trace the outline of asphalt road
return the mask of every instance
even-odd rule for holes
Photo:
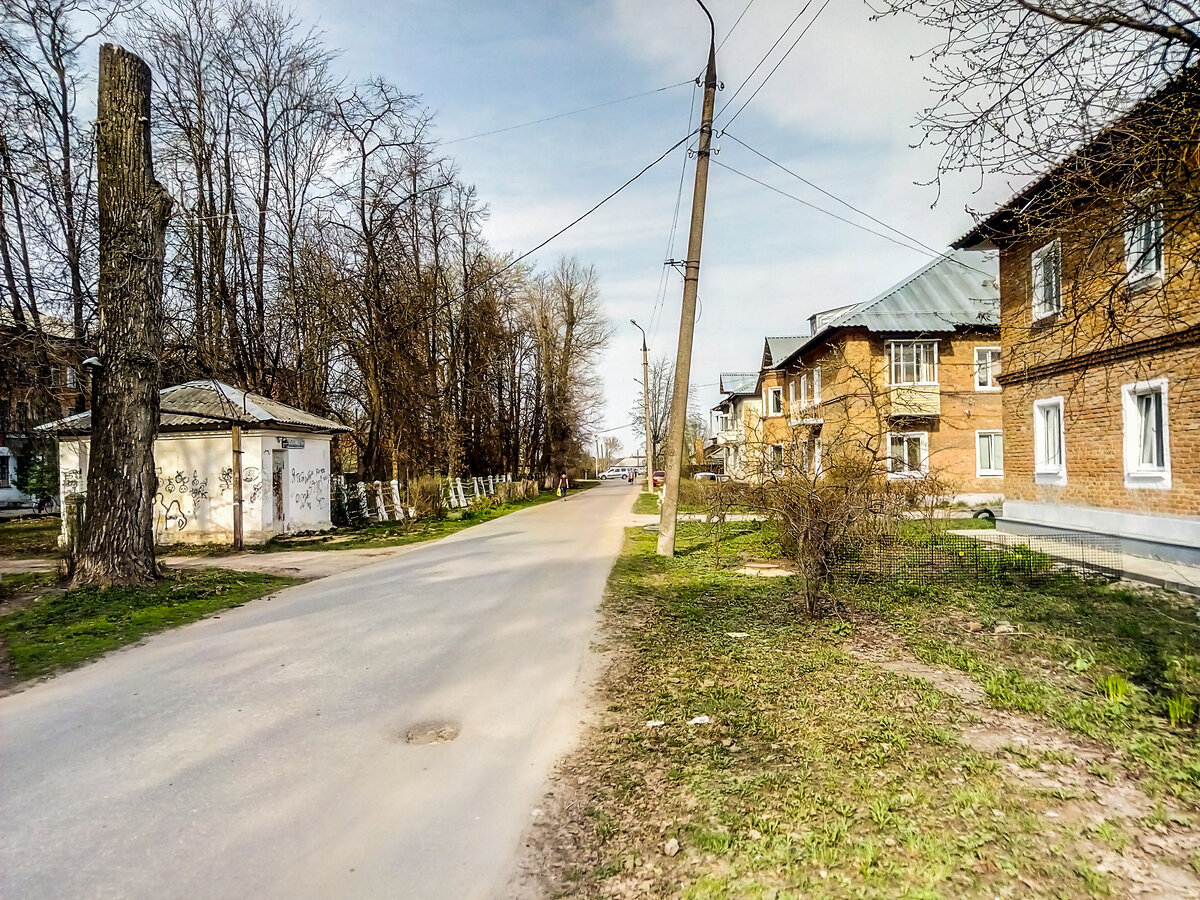
[[[175,631],[0,700],[0,896],[11,898],[468,898],[502,894],[554,761],[571,747],[586,709],[586,667],[603,585],[619,547],[635,489],[623,483],[607,483],[569,499],[514,513],[389,560],[301,586]],[[409,744],[405,733],[424,722],[450,722],[461,730],[456,740],[428,745]]]

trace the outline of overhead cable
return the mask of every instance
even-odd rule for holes
[[[667,91],[694,82],[690,79],[681,82],[576,109],[529,121],[484,132],[465,136],[440,142],[440,146],[445,146],[479,138],[503,133],[544,123],[640,98]]]

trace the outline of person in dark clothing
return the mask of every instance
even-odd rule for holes
[[[569,483],[567,475],[565,471],[562,471],[560,475],[558,486],[558,495],[564,500],[566,499],[566,495],[569,487]]]

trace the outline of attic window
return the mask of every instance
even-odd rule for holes
[[[1134,211],[1125,236],[1126,264],[1129,284],[1134,285],[1142,283],[1151,278],[1161,276],[1163,269],[1163,227],[1161,211],[1157,204],[1150,204]]]

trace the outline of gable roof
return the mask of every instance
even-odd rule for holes
[[[279,427],[315,433],[347,432],[351,429],[334,421],[309,413],[275,400],[210,379],[193,381],[160,390],[160,431],[214,430],[231,427],[234,423],[251,428]],[[40,427],[47,430],[70,434],[89,434],[91,429],[90,410]]]
[[[756,393],[756,387],[759,376],[758,372],[744,372],[736,373],[724,372],[720,374],[719,388],[721,393],[728,395],[747,395]]]
[[[797,336],[786,336],[766,337],[765,339],[762,369],[773,368],[780,364],[793,354],[808,339],[807,334]]]
[[[813,316],[814,334],[776,365],[785,365],[802,353],[818,344],[829,331],[842,328],[863,328],[875,333],[931,333],[952,331],[963,326],[997,327],[999,323],[998,260],[993,252],[956,250],[940,256],[871,299],[849,307],[830,311],[833,315],[819,313]]]

